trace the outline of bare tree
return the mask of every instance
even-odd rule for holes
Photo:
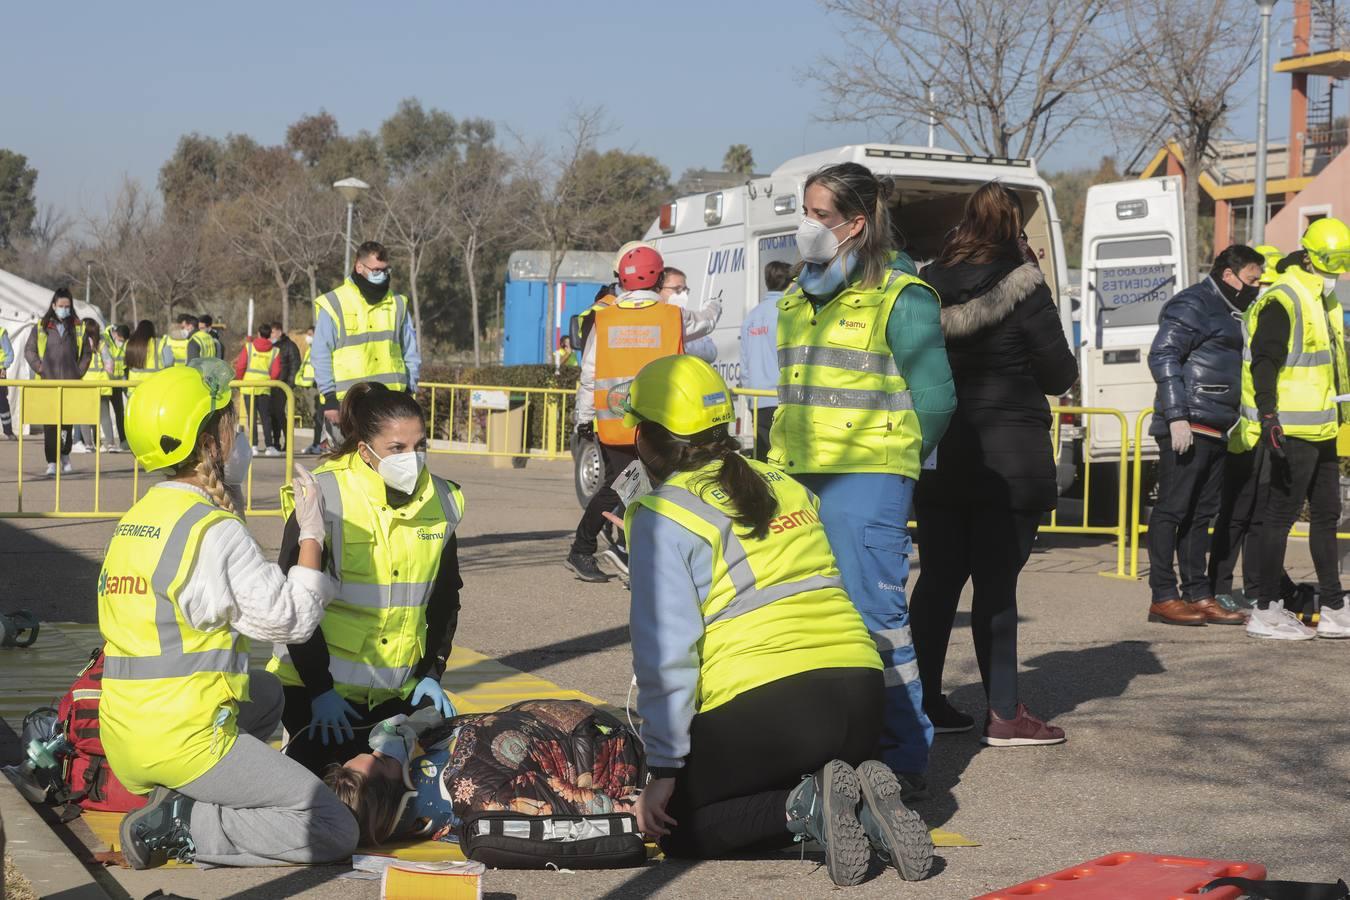
[[[152,221],[151,200],[136,180],[126,178],[115,199],[108,203],[103,216],[86,218],[86,227],[92,238],[88,257],[93,261],[92,276],[96,292],[109,298],[109,322],[118,322],[118,311],[122,301],[134,298],[133,285],[136,272],[128,263],[128,255],[132,254]],[[133,301],[132,319],[136,319],[138,312]]]
[[[1134,0],[1125,17],[1125,41],[1137,43],[1143,50],[1123,60],[1103,95],[1104,102],[1116,106],[1126,121],[1157,121],[1160,109],[1165,117],[1165,127],[1180,145],[1186,174],[1184,186],[1185,225],[1193,257],[1184,261],[1183,277],[1187,283],[1194,279],[1194,256],[1198,249],[1199,179],[1229,107],[1229,96],[1255,61],[1258,32],[1255,20],[1242,0]]]
[[[176,308],[195,297],[203,282],[206,255],[204,225],[200,217],[179,216],[159,219],[140,234],[125,261],[137,273],[131,287],[133,292],[140,288],[142,296],[148,295],[156,301],[163,314],[162,324],[166,329],[172,322]]]
[[[1116,13],[1121,0],[1082,0],[1076,3],[1037,0],[821,0],[825,9],[839,19],[847,50],[824,59],[819,80],[830,107],[827,120],[889,124],[894,132],[923,125],[930,120],[965,153],[1025,158],[1039,155],[1093,113],[1092,91],[1129,51],[1122,45],[1096,40],[1096,35]]]
[[[453,161],[444,160],[433,169],[411,172],[390,185],[373,191],[381,213],[380,226],[377,230],[394,251],[400,253],[407,263],[406,281],[413,307],[414,325],[419,341],[424,333],[422,329],[420,279],[428,254],[449,235],[451,222],[450,206],[447,199],[449,182]]]
[[[291,267],[307,276],[310,298],[319,296],[318,277],[320,269],[340,259],[343,236],[341,228],[342,202],[336,193],[317,184],[310,179],[301,179],[292,183],[285,196],[280,218],[282,229],[281,239]]]
[[[449,214],[447,235],[459,251],[469,289],[475,366],[481,366],[479,305],[477,267],[483,248],[506,233],[511,223],[507,208],[508,182],[511,161],[507,155],[495,147],[489,146],[470,152],[464,162],[454,168],[449,177],[447,196]]]
[[[285,243],[287,228],[283,221],[287,195],[293,188],[286,182],[276,183],[256,182],[235,199],[214,206],[211,218],[217,232],[237,256],[256,264],[270,276],[278,291],[283,329],[289,329],[289,291],[299,272],[290,265],[290,256]],[[305,177],[297,173],[295,181]]]
[[[74,222],[66,215],[50,205],[39,205],[26,232],[12,240],[8,264],[17,273],[36,283],[48,284],[85,280],[84,265],[76,265],[70,254],[76,248],[70,238]]]

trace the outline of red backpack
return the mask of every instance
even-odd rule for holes
[[[116,812],[128,812],[145,806],[148,797],[129,792],[117,778],[108,764],[100,737],[99,708],[104,662],[102,647],[92,652],[88,663],[59,703],[58,718],[65,734],[74,748],[65,761],[64,779],[71,793],[70,802],[79,804],[83,809]]]

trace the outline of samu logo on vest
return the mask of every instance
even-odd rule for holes
[[[652,349],[659,348],[661,344],[661,327],[656,325],[610,325],[608,329],[608,346],[612,349]]]
[[[859,320],[849,320],[841,318],[838,323],[839,327],[846,330],[865,330],[868,326],[868,322]]]
[[[429,541],[436,540],[443,540],[445,536],[445,526],[438,527],[420,528],[417,532],[417,536],[419,540]]]
[[[770,521],[769,526],[771,533],[777,534],[806,525],[814,524],[819,521],[817,514],[811,509],[801,509],[788,514],[779,515]]]
[[[105,568],[100,573],[98,584],[98,592],[99,596],[122,595],[143,595],[148,593],[149,585],[145,578],[141,576],[109,576]]]

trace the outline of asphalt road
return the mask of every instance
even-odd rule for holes
[[[1049,748],[983,749],[974,734],[937,737],[932,756],[933,799],[919,809],[930,823],[979,840],[980,847],[939,850],[938,872],[925,883],[902,885],[893,872],[880,872],[850,897],[966,898],[1119,850],[1264,862],[1276,878],[1331,880],[1350,873],[1345,835],[1350,824],[1350,726],[1346,718],[1350,642],[1265,643],[1246,638],[1241,627],[1176,628],[1145,623],[1145,584],[1100,577],[1114,562],[1114,548],[1095,541],[1048,537],[1040,541],[1021,583],[1023,698],[1032,709],[1067,729],[1068,744]],[[463,484],[468,509],[460,531],[465,586],[459,642],[552,680],[622,705],[630,679],[625,590],[616,582],[597,586],[577,582],[560,564],[578,515],[567,465],[532,462],[525,470],[497,469],[478,459],[437,456],[433,469]],[[484,882],[487,897],[815,897],[835,891],[816,858],[792,852],[766,858],[700,863],[653,863],[638,871],[575,874],[490,872]],[[49,620],[93,621],[95,576],[112,522],[0,519],[0,571],[5,572],[3,608],[29,605]],[[158,887],[187,897],[379,896],[378,884],[342,879],[345,866],[308,869],[112,872],[129,896],[142,897]],[[946,688],[955,705],[982,717],[983,701],[968,638],[967,596],[953,638]],[[81,474],[63,487],[63,506],[92,497],[91,478]],[[277,520],[257,518],[250,523],[263,545],[275,548],[281,532]],[[50,484],[25,484],[25,508],[51,506]],[[258,461],[259,499],[280,474],[280,461]],[[115,477],[104,486],[104,506],[126,502],[129,485]],[[1298,578],[1309,571],[1305,542],[1291,541],[1291,567]],[[12,475],[0,477],[0,509],[14,509],[16,486]],[[0,444],[0,473],[15,471],[14,446]],[[26,458],[24,468],[41,472],[40,446],[36,463]]]

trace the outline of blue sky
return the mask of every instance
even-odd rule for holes
[[[748,143],[765,171],[797,153],[884,136],[863,126],[840,126],[819,121],[826,109],[809,75],[819,56],[841,50],[835,23],[811,0],[781,0],[777,3],[687,0],[678,3],[408,2],[393,3],[301,2],[166,3],[134,1],[120,4],[21,4],[6,10],[2,146],[22,152],[39,171],[38,200],[76,215],[100,210],[125,173],[153,186],[158,168],[184,132],[247,133],[266,143],[280,142],[287,124],[322,107],[336,115],[344,132],[376,128],[402,97],[413,96],[458,116],[486,116],[530,139],[547,136],[576,104],[603,104],[614,130],[603,143],[656,155],[676,176],[689,166],[717,166],[728,144]],[[1088,132],[1063,141],[1041,164],[1047,170],[1093,164],[1112,148]],[[1272,138],[1284,135],[1287,75],[1272,79]],[[1246,135],[1254,131],[1254,74],[1238,99],[1249,103],[1233,122]]]

